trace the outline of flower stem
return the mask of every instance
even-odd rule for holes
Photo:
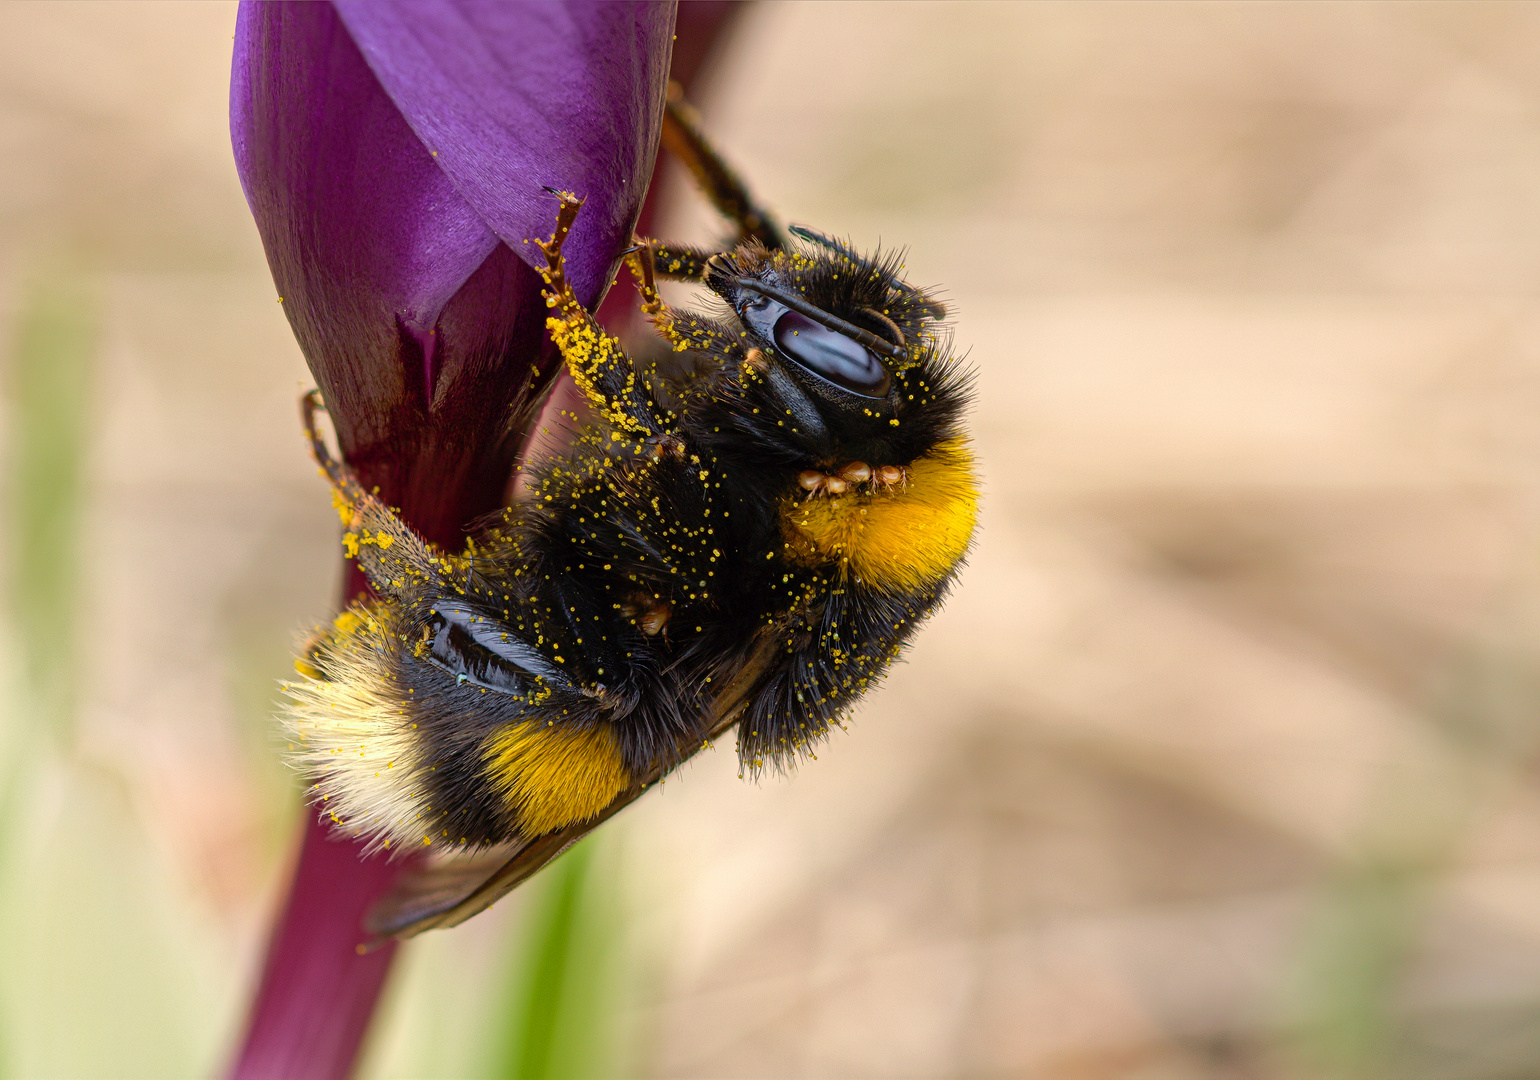
[[[237,1080],[336,1080],[350,1075],[397,947],[393,941],[365,954],[359,951],[367,936],[360,927],[365,911],[410,863],[364,854],[360,842],[334,834],[315,816],[307,814],[300,854],[287,902],[274,930],[246,1038],[229,1076]]]

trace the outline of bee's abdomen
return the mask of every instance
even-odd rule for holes
[[[314,776],[313,796],[337,825],[379,847],[393,850],[441,844],[455,846],[497,843],[516,833],[531,837],[595,815],[632,782],[600,703],[551,671],[550,678],[522,671],[517,692],[499,692],[456,675],[410,646],[411,636],[393,605],[378,604],[345,611],[315,646],[301,669],[304,679],[286,685],[289,702],[283,716],[294,740],[291,752]]]
[[[631,777],[623,762],[612,728],[601,723],[586,727],[559,727],[538,717],[501,730],[487,742],[484,761],[488,779],[513,812],[522,835],[535,836],[596,815],[630,784]]]

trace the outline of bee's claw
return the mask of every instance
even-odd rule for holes
[[[874,468],[864,462],[853,461],[846,464],[831,474],[813,469],[805,470],[797,475],[797,484],[805,493],[804,500],[818,496],[843,494],[850,489],[889,490],[896,486],[907,487],[907,469],[898,466],[886,465]]]

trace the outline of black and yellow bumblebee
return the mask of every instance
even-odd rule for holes
[[[401,936],[458,922],[484,908],[735,723],[744,770],[787,765],[827,735],[883,673],[951,586],[974,534],[979,483],[964,426],[970,376],[951,353],[943,305],[901,278],[897,257],[868,257],[818,232],[777,228],[703,139],[690,113],[670,104],[664,143],[688,164],[711,198],[740,228],[739,242],[721,252],[640,240],[626,256],[646,315],[671,352],[690,360],[675,371],[635,363],[576,300],[565,279],[562,247],[583,201],[556,191],[556,230],[542,246],[550,332],[588,406],[564,454],[526,464],[529,491],[455,553],[434,549],[330,456],[313,423],[318,397],[307,398],[307,426],[345,524],[344,548],[365,570],[378,598],[350,607],[304,650],[284,717],[316,802],[343,828],[391,850],[433,848],[494,853],[497,863],[454,863],[417,879],[370,918],[374,933]],[[673,309],[659,298],[657,277],[701,284],[720,302],[714,316]]]

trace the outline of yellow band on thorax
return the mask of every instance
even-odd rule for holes
[[[972,451],[964,438],[945,440],[908,467],[907,487],[894,491],[856,492],[803,500],[792,494],[782,502],[781,515],[784,535],[793,559],[804,565],[838,563],[864,582],[880,588],[911,591],[933,585],[951,573],[966,552],[977,520],[978,484]]]

